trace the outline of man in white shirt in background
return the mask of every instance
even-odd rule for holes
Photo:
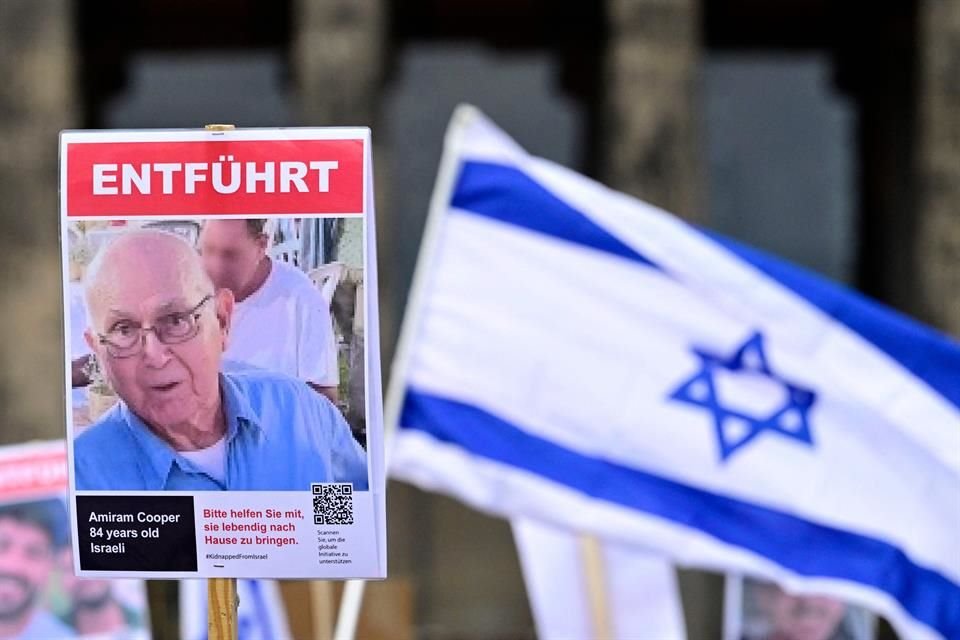
[[[199,247],[205,269],[216,287],[231,289],[236,302],[225,359],[269,370],[282,372],[302,380],[336,404],[339,373],[330,363],[337,361],[326,352],[333,342],[330,313],[325,299],[307,275],[295,267],[267,256],[268,238],[264,231],[266,219],[229,220],[205,220],[199,239]]]

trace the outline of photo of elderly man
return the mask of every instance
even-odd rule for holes
[[[367,490],[366,454],[354,439],[340,412],[321,394],[311,389],[305,382],[284,374],[258,369],[223,372],[221,364],[230,340],[235,295],[227,288],[216,289],[193,246],[176,235],[155,230],[136,230],[118,236],[97,253],[84,278],[84,293],[89,325],[84,337],[121,401],[74,440],[75,481],[77,490],[307,490],[315,482],[351,482],[356,490]]]

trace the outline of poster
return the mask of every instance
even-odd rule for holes
[[[66,417],[77,574],[103,577],[382,578],[386,575],[384,481],[370,131],[362,127],[220,130],[70,131],[60,134],[61,247],[64,307]]]
[[[0,639],[15,638],[19,640],[49,640],[53,638],[93,638],[117,640],[137,640],[150,638],[144,582],[135,580],[80,579],[74,576],[66,500],[67,484],[66,448],[62,440],[0,448]]]
[[[875,640],[876,618],[866,610],[833,597],[815,594],[793,594],[773,583],[735,576],[727,576],[725,583],[724,614],[724,640]]]

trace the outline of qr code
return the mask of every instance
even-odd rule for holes
[[[315,525],[350,525],[354,524],[353,511],[353,487],[351,483],[325,484],[312,484],[314,521]]]

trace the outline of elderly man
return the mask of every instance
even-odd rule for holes
[[[230,289],[234,295],[235,307],[232,323],[233,337],[225,355],[230,360],[284,373],[301,379],[333,401],[337,400],[338,371],[329,351],[334,344],[331,320],[327,305],[319,291],[302,271],[283,262],[272,260],[266,253],[268,239],[264,232],[265,219],[244,220],[206,220],[200,235],[199,244],[205,270],[217,287]]]
[[[233,373],[221,373],[221,357],[227,346],[234,301],[229,289],[215,290],[195,251],[179,237],[159,231],[134,231],[116,239],[99,253],[88,270],[85,293],[90,325],[85,335],[121,402],[74,441],[75,485],[81,490],[309,490],[312,482],[351,482],[358,491],[367,489],[366,457],[338,411],[327,399],[293,377],[257,369]]]
[[[0,506],[0,638],[18,638],[26,640],[75,637],[75,633],[51,614],[41,608],[43,594],[56,563],[57,549],[67,542],[67,516],[65,507],[59,499],[49,499],[44,501]]]

